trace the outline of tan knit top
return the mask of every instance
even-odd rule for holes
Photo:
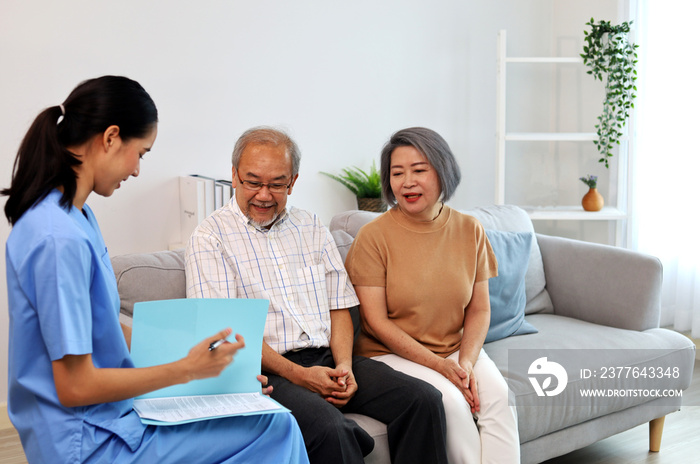
[[[484,230],[478,220],[445,206],[441,214],[432,222],[416,222],[395,207],[361,228],[346,258],[346,267],[354,286],[386,287],[388,315],[399,327],[437,355],[445,357],[459,350],[466,308],[471,299],[474,283],[497,276],[497,262]],[[391,352],[383,343],[369,335],[363,323],[363,329],[355,345],[355,353],[364,356],[374,356]]]

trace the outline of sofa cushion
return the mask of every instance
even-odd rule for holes
[[[184,265],[184,249],[172,251],[163,251],[151,253],[121,255],[111,259],[117,282],[121,302],[120,313],[129,318],[133,317],[133,304],[140,301],[147,301],[186,298],[186,285]]]
[[[343,262],[345,262],[346,257],[354,239],[351,235],[342,229],[338,229],[331,232]]]
[[[497,230],[487,229],[486,233],[498,261],[498,276],[489,280],[489,292],[491,307],[491,320],[485,342],[490,342],[510,336],[537,332],[537,329],[524,320],[524,311],[526,302],[525,285],[525,276],[530,255],[530,249],[534,238],[532,233],[526,232],[506,232]]]
[[[535,233],[532,222],[526,211],[516,206],[510,205],[495,205],[491,206],[462,211],[465,213],[476,217],[486,229],[492,229],[515,232],[526,232]],[[541,312],[548,313],[553,313],[553,305],[545,286],[546,284],[542,256],[536,240],[534,240],[530,252],[530,258],[525,278],[526,303],[525,314],[529,314]]]
[[[679,333],[660,328],[638,331],[613,328],[552,314],[534,314],[526,318],[539,329],[539,333],[503,339],[484,345],[484,349],[507,380],[511,393],[511,400],[517,405],[520,439],[521,443],[600,417],[655,400],[642,394],[584,398],[578,393],[581,389],[619,388],[630,389],[686,389],[692,378],[692,369],[695,350],[691,340]],[[533,361],[542,357],[558,363],[568,372],[566,388],[556,396],[539,396],[533,387],[529,370]],[[619,373],[604,380],[602,368],[622,368],[627,366],[641,368],[648,365],[671,369],[672,376],[653,380],[650,375],[625,375],[625,382],[621,383]],[[681,397],[668,397],[662,401],[680,403]],[[677,377],[673,370],[680,366]]]
[[[329,228],[332,233],[338,230],[342,230],[348,234],[354,239],[362,226],[379,216],[381,213],[359,210],[349,210],[335,215],[331,220]]]

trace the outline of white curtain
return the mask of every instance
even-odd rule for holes
[[[678,331],[691,332],[693,338],[700,338],[700,75],[697,49],[700,11],[699,3],[682,0],[639,0],[635,39],[639,46],[638,93],[632,165],[630,243],[633,248],[660,257],[664,267],[664,281],[662,301],[662,325],[670,325]]]

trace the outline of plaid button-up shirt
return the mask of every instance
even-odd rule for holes
[[[258,228],[252,225],[239,208],[234,197],[228,204],[214,212],[196,228],[188,243],[185,255],[186,263],[187,297],[204,298],[257,298],[270,300],[264,336],[266,343],[280,354],[293,350],[316,347],[328,347],[330,339],[330,310],[348,308],[359,303],[331,234],[314,214],[292,207],[285,211],[269,230]]]

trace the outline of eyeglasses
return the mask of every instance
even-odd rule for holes
[[[240,182],[243,184],[244,188],[250,191],[260,191],[263,187],[267,187],[271,193],[283,193],[289,189],[292,184],[274,183],[264,183],[256,181],[245,180],[241,179],[239,174],[237,172],[237,176]]]

